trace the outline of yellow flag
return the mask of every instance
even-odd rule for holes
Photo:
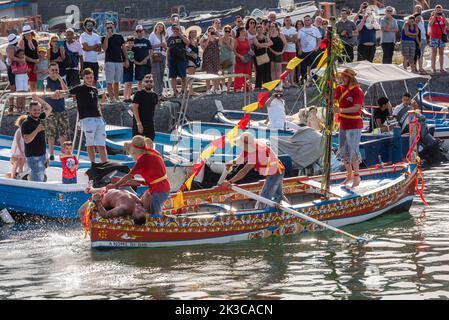
[[[217,148],[216,146],[208,146],[201,154],[200,156],[201,160],[208,160],[206,159],[210,158]]]
[[[184,207],[184,200],[183,193],[182,191],[178,191],[173,201],[173,209],[176,210],[180,209],[180,208]]]
[[[193,173],[185,183],[186,186],[189,191],[191,190],[191,186],[193,181],[195,177],[195,173]]]
[[[286,69],[292,70],[296,68],[296,67],[304,60],[297,57],[294,58],[288,62],[287,67],[286,65]]]
[[[274,80],[270,82],[268,82],[263,84],[262,87],[270,91],[272,91],[280,82],[280,80]]]
[[[237,137],[238,131],[238,125],[236,125],[232,130],[227,133],[226,137],[231,145],[232,146],[234,146],[235,142],[235,138]]]
[[[255,102],[253,103],[252,103],[244,107],[242,110],[248,113],[252,112],[258,109],[259,105],[259,102]]]
[[[319,70],[323,65],[328,56],[328,55],[327,51],[325,51],[322,56],[317,66],[317,70]],[[326,63],[325,68],[327,65]]]

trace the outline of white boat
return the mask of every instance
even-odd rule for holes
[[[267,17],[268,13],[272,11],[276,12],[277,16],[276,21],[282,25],[286,16],[290,16],[292,21],[293,26],[298,20],[303,20],[306,15],[313,17],[318,14],[319,10],[314,1],[310,1],[298,3],[295,3],[291,0],[285,1],[279,1],[279,7],[275,9],[266,9],[262,10],[258,9],[254,9],[251,13],[250,16],[257,18],[258,17],[262,18]]]

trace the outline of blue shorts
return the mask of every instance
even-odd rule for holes
[[[106,124],[102,118],[98,117],[99,118],[92,117],[88,118],[85,118],[80,121],[84,134],[85,134],[86,142],[85,147],[95,146],[105,146],[106,133],[105,128]]]
[[[132,67],[125,69],[124,67],[123,72],[123,83],[129,82],[133,82],[134,80],[134,68]]]
[[[136,65],[135,68],[135,79],[138,81],[142,81],[145,76],[146,75],[151,73],[151,66],[147,65]]]
[[[430,39],[430,47],[433,48],[443,48],[445,47],[445,43],[441,40],[443,39]]]
[[[176,77],[185,78],[186,76],[187,60],[181,60],[171,59],[169,62],[169,78],[178,78]]]
[[[62,179],[62,183],[65,184],[77,184],[77,177],[76,177],[69,179],[63,177]]]
[[[159,215],[162,213],[162,209],[166,200],[167,200],[170,194],[171,193],[165,192],[154,192],[156,193],[151,193],[151,202],[150,206],[149,211],[152,214]]]

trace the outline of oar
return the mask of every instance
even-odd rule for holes
[[[360,243],[368,242],[367,238],[358,237],[347,232],[327,224],[306,215],[292,209],[288,207],[283,206],[275,202],[251,192],[231,184],[231,188],[235,191],[246,196],[255,200],[266,204],[270,206],[279,208],[288,213],[308,221],[340,234],[342,234],[355,240]]]

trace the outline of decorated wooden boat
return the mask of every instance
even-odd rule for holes
[[[159,217],[149,217],[145,225],[135,225],[132,219],[103,219],[94,214],[89,224],[91,244],[93,248],[112,247],[162,247],[229,243],[237,241],[265,238],[271,236],[280,236],[322,230],[319,227],[290,214],[271,208],[260,210],[253,209],[256,202],[240,194],[220,188],[187,192],[184,197],[185,205],[181,212],[173,209],[173,196],[167,201],[163,215]],[[320,189],[320,177],[300,177],[284,179],[284,192],[290,203],[289,207],[316,219],[337,227],[363,222],[389,212],[401,212],[408,211],[412,203],[416,183],[417,166],[403,163],[383,168],[361,170],[362,184],[353,190],[346,189],[336,184],[345,178],[345,173],[332,174],[332,196],[322,201]],[[244,189],[258,193],[262,186],[262,182],[243,185]]]
[[[426,92],[422,92],[421,98],[422,104],[424,110],[439,111],[448,111],[449,105],[449,94],[437,92],[425,91]]]

